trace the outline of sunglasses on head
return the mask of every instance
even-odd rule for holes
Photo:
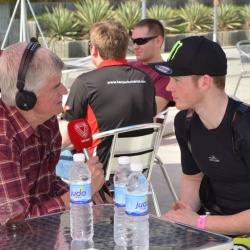
[[[159,36],[152,36],[154,37],[140,38],[134,38],[136,39],[131,38],[131,39],[134,45],[136,43],[138,45],[143,45],[147,43],[151,40],[158,37]]]

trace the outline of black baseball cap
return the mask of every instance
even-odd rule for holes
[[[225,54],[223,50],[219,44],[208,39],[202,36],[190,36],[192,37],[185,38],[175,43],[172,49],[166,62],[152,63],[149,64],[155,71],[162,75],[171,76],[180,76],[199,75],[203,75],[207,74],[211,76],[225,76],[227,73],[227,59]]]

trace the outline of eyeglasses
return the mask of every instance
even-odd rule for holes
[[[154,37],[140,38],[134,38],[136,39],[131,38],[131,39],[134,45],[136,43],[138,45],[143,45],[147,43],[151,40],[156,38],[159,36],[152,36]]]

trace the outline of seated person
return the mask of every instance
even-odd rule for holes
[[[139,21],[134,27],[132,35],[133,48],[137,61],[131,61],[129,64],[144,71],[152,78],[156,91],[155,96],[157,108],[157,114],[164,110],[170,106],[174,106],[173,98],[171,92],[167,91],[166,88],[170,80],[169,76],[164,76],[153,70],[148,64],[149,63],[160,62],[164,61],[161,54],[161,48],[164,42],[165,37],[164,32],[164,28],[160,21],[156,19],[147,18]],[[160,120],[155,120],[158,122]]]
[[[67,94],[67,90],[61,82],[61,71],[64,65],[60,58],[49,50],[42,48],[38,42],[33,42],[29,43],[24,42],[14,44],[6,48],[2,53],[0,57],[0,85],[2,98],[0,100],[0,197],[8,202],[15,201],[19,202],[24,209],[24,217],[38,216],[63,211],[70,208],[70,204],[69,186],[59,177],[55,175],[55,169],[60,155],[62,138],[59,129],[57,115],[61,113],[63,109],[62,104],[62,97]],[[86,163],[92,174],[92,194],[96,194],[103,184],[104,180],[102,165],[99,161],[98,157],[93,157]]]
[[[180,147],[182,168],[183,172],[181,186],[181,200],[174,203],[171,211],[166,213],[161,217],[174,221],[186,224],[217,233],[233,236],[249,235],[245,242],[249,241],[250,225],[250,176],[249,172],[250,166],[250,110],[249,106],[231,98],[225,93],[225,88],[227,69],[227,59],[225,53],[219,44],[201,36],[193,36],[182,39],[174,45],[167,62],[154,63],[152,67],[160,73],[165,75],[169,75],[171,79],[167,89],[173,93],[176,106],[180,111],[175,118],[175,131],[177,140]],[[242,247],[235,249],[249,249],[249,243],[247,248],[243,247],[245,239],[236,237],[235,243]]]
[[[85,118],[89,124],[93,134],[121,127],[152,122],[156,112],[155,95],[154,85],[150,77],[144,72],[129,65],[125,58],[128,45],[129,37],[126,29],[121,25],[113,21],[104,21],[92,25],[90,31],[90,52],[92,61],[98,68],[94,70],[83,74],[76,78],[72,86],[67,100],[60,124],[60,129],[63,140],[62,144],[64,147],[70,144],[67,128],[68,122],[80,118]],[[94,142],[93,146],[89,149],[91,154],[95,153],[100,159],[104,166],[105,172],[109,157],[109,149],[113,138],[109,138],[104,140]],[[57,167],[57,174],[61,176],[61,173],[65,177],[69,173],[61,172],[65,170],[69,172],[69,168],[72,164],[70,160],[70,151],[63,151],[61,156],[62,158]]]

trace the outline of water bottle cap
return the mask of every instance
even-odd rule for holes
[[[138,171],[142,172],[143,169],[143,165],[140,163],[131,163],[130,167],[131,165],[131,171],[137,171],[138,173]]]
[[[130,158],[127,156],[120,156],[118,159],[119,164],[130,164]]]
[[[76,161],[83,161],[84,163],[85,159],[85,155],[82,153],[77,153],[73,155],[73,160]]]

